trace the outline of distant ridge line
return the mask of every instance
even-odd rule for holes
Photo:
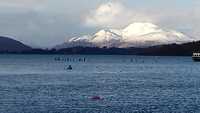
[[[200,52],[200,41],[190,42],[182,44],[174,44],[162,45],[147,47],[143,47],[137,48],[139,47],[120,48],[110,47],[112,48],[104,47],[101,48],[97,47],[82,47],[80,46],[68,48],[58,49],[49,49],[33,48],[13,39],[6,37],[4,37],[0,36],[0,53],[3,54],[63,54],[68,55],[75,54],[80,55],[78,54],[85,55],[142,55],[161,56],[191,56],[193,52]]]

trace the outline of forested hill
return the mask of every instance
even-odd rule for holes
[[[30,51],[31,49],[32,48],[20,42],[10,38],[6,37],[0,36],[0,52],[5,52],[3,53],[8,52],[17,52]]]
[[[96,55],[140,55],[165,56],[191,56],[193,52],[195,52],[200,51],[200,41],[196,42],[187,43],[179,45],[175,44],[165,45],[156,46],[145,48],[109,48],[103,47],[105,48],[89,47],[75,47],[62,49],[58,50],[54,49],[49,50],[37,49],[33,49],[30,51],[25,51],[22,53],[31,54],[77,54]]]

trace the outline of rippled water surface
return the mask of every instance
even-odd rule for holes
[[[200,63],[192,61],[190,57],[158,57],[136,56],[84,56],[44,55],[0,55],[0,113],[135,113],[196,113],[200,113]],[[67,65],[72,65],[73,70],[66,70]],[[94,97],[99,97],[95,99]]]

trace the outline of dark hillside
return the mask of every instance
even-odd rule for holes
[[[24,51],[31,50],[31,47],[28,46],[20,42],[10,38],[6,37],[4,37],[0,36],[0,52],[20,52]]]

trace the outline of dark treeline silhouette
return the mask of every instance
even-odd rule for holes
[[[200,41],[196,41],[198,42],[193,42],[182,44],[172,44],[166,45],[156,46],[145,48],[142,49],[142,52],[138,53],[141,55],[152,55],[167,56],[191,56],[193,52],[200,52]]]
[[[54,49],[32,49],[28,47],[27,48],[29,49],[23,49],[20,51],[9,51],[5,49],[0,49],[0,53],[11,54],[64,54],[71,55],[75,54],[94,55],[142,55],[161,56],[191,56],[193,52],[200,52],[200,41],[196,41],[198,42],[193,42],[177,45],[179,44],[175,44],[163,45],[155,46],[144,48],[134,48],[136,47],[128,48],[109,48],[103,47],[105,48],[91,47],[76,47],[61,49],[58,50]]]

